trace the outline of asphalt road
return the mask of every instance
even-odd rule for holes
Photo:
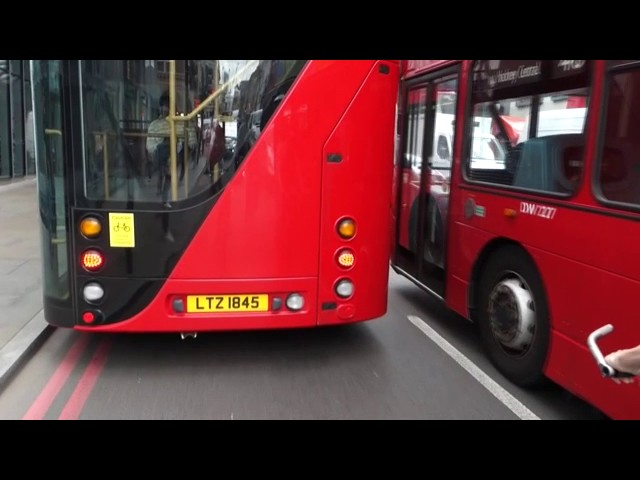
[[[529,392],[511,385],[485,359],[472,324],[448,311],[408,281],[391,272],[388,315],[377,320],[349,326],[308,330],[200,334],[196,339],[181,340],[178,335],[94,335],[66,330],[56,330],[0,391],[0,419],[466,419],[470,420],[565,419],[605,419],[601,414],[553,384],[541,391]]]

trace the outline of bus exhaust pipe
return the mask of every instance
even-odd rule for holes
[[[181,332],[180,335],[181,339],[184,340],[189,337],[195,339],[197,336],[197,332]]]

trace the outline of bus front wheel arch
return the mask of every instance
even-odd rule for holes
[[[477,289],[475,316],[482,344],[490,360],[499,371],[512,382],[523,387],[538,387],[547,383],[544,371],[549,348],[550,336],[549,309],[541,277],[533,260],[525,250],[515,244],[507,244],[493,251],[486,260],[479,274]]]

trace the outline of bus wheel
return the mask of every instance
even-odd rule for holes
[[[541,279],[536,267],[530,257],[519,247],[511,245],[500,249],[492,254],[482,272],[479,284],[478,320],[481,339],[490,359],[499,371],[514,383],[524,387],[534,387],[547,383],[543,372],[549,347],[550,327],[548,308]]]

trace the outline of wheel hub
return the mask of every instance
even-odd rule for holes
[[[532,342],[536,322],[534,301],[531,293],[523,282],[516,278],[508,278],[497,284],[492,291],[489,297],[488,310],[491,328],[494,337],[503,348],[515,351],[520,354],[526,352]]]

